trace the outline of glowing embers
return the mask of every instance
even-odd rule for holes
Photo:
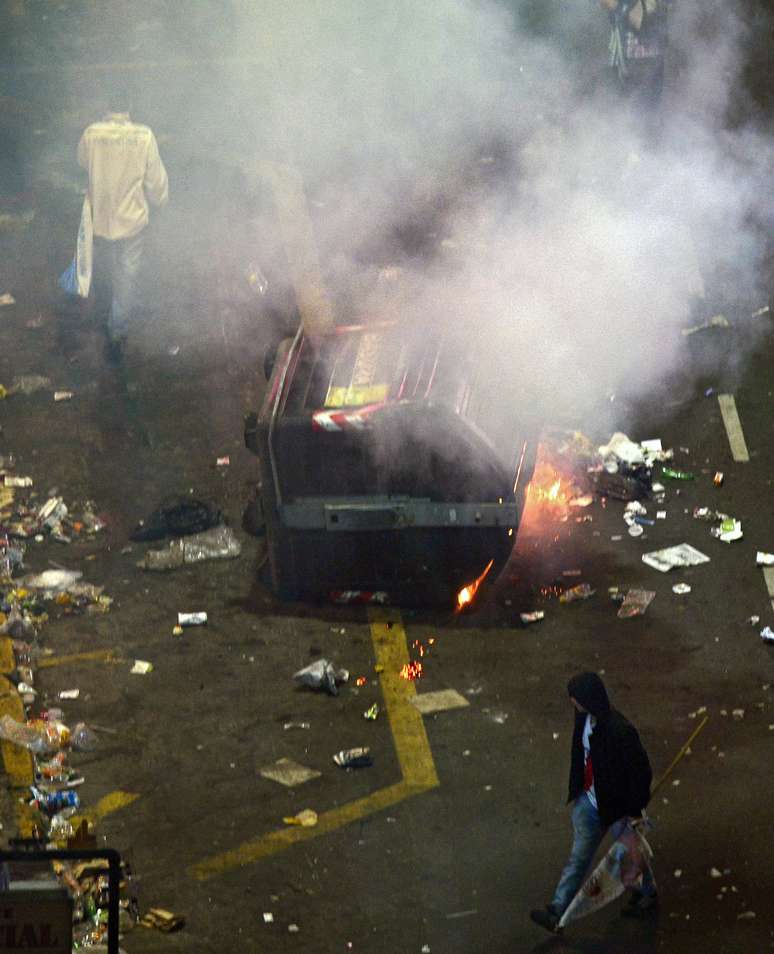
[[[414,640],[411,645],[412,650],[415,655],[419,657],[412,660],[403,666],[399,673],[400,677],[408,681],[415,681],[423,677],[424,671],[422,659],[428,657],[435,642],[435,637],[428,638],[426,645],[421,640]]]
[[[413,660],[403,666],[399,673],[400,677],[408,681],[415,681],[423,677],[423,665],[421,661]]]
[[[481,585],[493,566],[494,561],[492,558],[478,578],[461,589],[457,595],[457,610],[459,611],[464,609],[471,605]]]

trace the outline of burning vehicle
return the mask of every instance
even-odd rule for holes
[[[488,421],[485,369],[456,345],[452,336],[396,321],[335,327],[318,335],[302,328],[276,351],[262,408],[245,419],[245,441],[260,461],[260,507],[266,534],[270,582],[277,595],[285,600],[465,605],[483,581],[496,579],[514,545],[535,460],[538,433],[528,423],[496,427]]]

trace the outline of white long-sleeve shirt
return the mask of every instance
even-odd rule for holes
[[[135,236],[149,223],[149,202],[155,206],[163,206],[168,201],[168,177],[160,157],[155,136],[149,127],[131,122],[128,114],[110,113],[101,121],[92,124],[84,131],[78,146],[78,163],[88,171],[94,235],[111,240],[125,239]]]

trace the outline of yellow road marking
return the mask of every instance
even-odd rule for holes
[[[20,837],[30,837],[37,817],[36,811],[26,803],[30,796],[29,789],[34,780],[32,755],[28,750],[9,741],[1,740],[0,747],[3,764],[15,810],[17,831]],[[8,715],[18,722],[26,722],[23,704],[16,688],[5,676],[0,675],[0,716]],[[0,640],[4,660],[8,649],[13,656],[11,640],[4,638]]]
[[[399,671],[409,660],[406,636],[399,612],[376,608],[370,612],[371,633],[377,664],[383,667],[380,678],[383,697],[402,775],[402,781],[374,792],[362,798],[319,814],[317,827],[312,828],[292,827],[271,832],[247,841],[235,848],[199,862],[189,870],[197,880],[205,880],[279,852],[298,842],[318,837],[391,806],[405,799],[437,787],[439,783],[422,716],[409,701],[417,693],[413,683],[400,678]]]
[[[0,673],[5,674],[12,673],[16,668],[14,653],[11,639],[3,636],[0,640]]]
[[[85,818],[91,827],[107,816],[128,806],[140,797],[137,793],[126,792],[118,790],[110,793],[98,801],[97,805],[81,814],[72,817],[71,824],[75,830]]]
[[[112,650],[96,650],[60,656],[47,657],[38,661],[37,666],[40,669],[69,665],[80,662],[94,661],[111,662],[116,662],[121,661],[119,657],[115,655]]]

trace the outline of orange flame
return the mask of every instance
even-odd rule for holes
[[[457,595],[457,610],[460,611],[471,604],[480,586],[493,566],[494,561],[492,558],[478,578],[461,589]]]

